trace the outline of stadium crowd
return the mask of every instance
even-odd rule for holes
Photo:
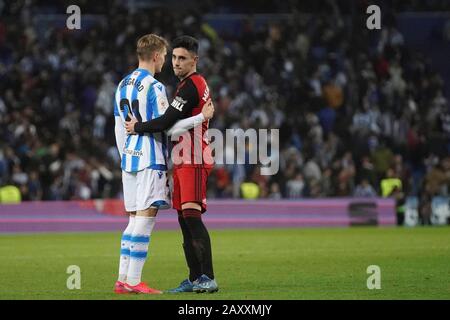
[[[114,2],[97,22],[80,31],[63,28],[38,28],[30,17],[46,8],[51,13],[52,7],[39,7],[31,2],[17,2],[21,5],[4,6],[0,26],[0,185],[14,184],[20,188],[23,200],[43,200],[113,198],[122,196],[121,174],[113,130],[113,95],[118,81],[136,66],[135,43],[138,36],[151,32],[162,35],[169,40],[180,34],[190,34],[200,39],[200,56],[199,71],[208,80],[216,108],[215,117],[209,126],[223,131],[228,128],[280,128],[280,170],[275,176],[262,176],[258,165],[217,165],[210,178],[208,194],[210,198],[304,198],[357,196],[370,197],[395,195],[401,202],[405,195],[420,195],[424,201],[435,195],[448,195],[450,180],[450,119],[449,104],[443,92],[443,80],[425,54],[411,50],[395,23],[395,15],[385,18],[380,32],[365,29],[365,11],[347,20],[334,4],[318,16],[301,15],[295,9],[290,17],[271,21],[266,25],[257,25],[250,15],[242,24],[242,33],[219,33],[197,12],[171,12],[163,8],[142,9],[132,13],[119,2]],[[169,60],[159,77],[168,87],[169,97],[173,92],[176,82],[171,70]],[[393,187],[383,188],[385,179],[397,179]]]

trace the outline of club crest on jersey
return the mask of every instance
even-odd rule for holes
[[[184,106],[187,102],[187,101],[182,99],[181,97],[177,96],[176,96],[172,102],[171,105],[175,108],[180,111],[182,111]]]
[[[159,177],[159,179],[161,179],[163,174],[163,172],[162,171],[158,171],[157,173]]]

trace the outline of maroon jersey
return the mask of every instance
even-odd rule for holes
[[[178,141],[174,142],[173,151],[173,161],[175,167],[196,167],[213,168],[213,159],[209,145],[209,140],[206,134],[209,124],[209,120],[203,122],[201,126],[191,129],[179,137]],[[197,73],[193,73],[179,83],[176,89],[175,97],[170,105],[182,113],[182,119],[197,115],[201,112],[204,105],[210,97],[210,92],[205,79]],[[190,155],[184,154],[186,150],[190,151]]]

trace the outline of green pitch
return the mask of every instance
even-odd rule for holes
[[[423,228],[419,227],[414,229],[396,228],[292,229],[250,230],[212,230],[213,255],[216,277],[221,290],[215,294],[143,295],[114,295],[112,289],[116,278],[121,233],[79,233],[19,235],[0,235],[0,299],[233,299],[450,299],[450,227]],[[177,231],[157,231],[152,235],[149,257],[145,266],[143,279],[153,287],[164,290],[176,286],[187,275],[181,244],[181,234]],[[78,265],[81,270],[81,290],[68,290],[65,284],[70,274],[66,273],[68,265]],[[367,268],[372,264],[381,268],[381,290],[371,290],[367,289]]]

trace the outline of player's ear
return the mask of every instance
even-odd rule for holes
[[[157,61],[158,58],[160,54],[158,51],[155,51],[153,55],[153,61]]]

